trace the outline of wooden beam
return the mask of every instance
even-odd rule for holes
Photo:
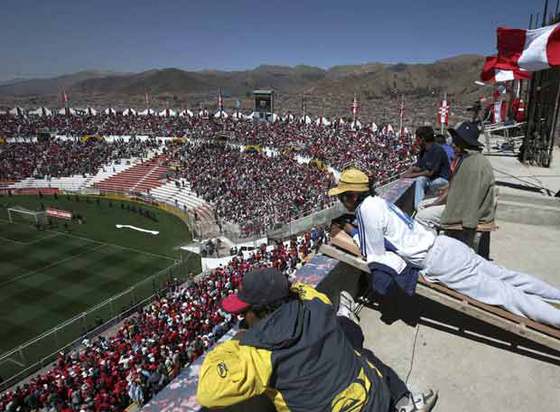
[[[427,282],[422,276],[417,285],[416,294],[468,315],[479,320],[552,349],[560,352],[560,329],[539,323],[524,317],[515,315],[498,307],[485,304],[448,288],[440,284]],[[370,273],[367,263],[361,258],[339,249],[332,245],[321,245],[320,252],[369,274]]]

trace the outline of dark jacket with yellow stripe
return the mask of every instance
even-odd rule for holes
[[[335,312],[328,298],[311,287],[298,283],[292,287],[301,298],[288,302],[250,329],[239,339],[233,339],[218,346],[208,354],[201,368],[197,397],[202,406],[212,408],[229,406],[264,393],[272,399],[278,411],[338,411],[351,412],[366,411],[385,412],[389,410],[390,394],[377,369],[351,347],[337,321]]]

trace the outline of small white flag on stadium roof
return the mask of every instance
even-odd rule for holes
[[[177,115],[176,111],[173,110],[168,108],[159,113],[159,116],[162,117],[174,117]]]
[[[154,115],[155,113],[156,112],[152,109],[147,108],[147,109],[144,110],[138,113],[138,115],[145,116],[150,115]]]
[[[29,112],[30,115],[34,115],[42,117],[50,116],[52,115],[52,111],[47,108],[43,106],[41,107],[40,107],[35,110]]]
[[[193,117],[193,112],[188,109],[181,111],[179,114],[180,117]]]
[[[219,118],[224,119],[228,118],[228,114],[223,110],[219,110],[214,114],[214,118]]]
[[[352,130],[357,130],[362,128],[362,125],[360,121],[358,120],[354,120],[350,125]]]

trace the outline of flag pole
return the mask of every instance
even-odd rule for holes
[[[445,90],[444,95],[445,108],[442,103],[442,112],[440,115],[440,133],[443,134],[445,133],[445,119],[447,115],[443,112],[446,110],[447,110],[447,93]]]
[[[356,124],[357,112],[357,100],[356,93],[354,93],[354,96],[352,108],[352,117],[353,119],[352,124],[354,128]]]
[[[403,127],[404,106],[404,95],[401,95],[401,101],[400,112],[399,119],[400,117],[399,132],[401,137],[402,137]]]

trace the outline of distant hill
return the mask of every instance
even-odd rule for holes
[[[454,58],[439,61],[429,64],[396,64],[392,65],[374,64],[359,66],[349,66],[335,67],[329,70],[329,76],[315,86],[315,91],[334,94],[358,92],[370,98],[379,98],[389,95],[399,95],[424,97],[434,94],[440,94],[446,91],[452,95],[464,93],[471,94],[477,87],[472,83],[478,79],[483,61],[482,56],[459,56]]]
[[[283,66],[260,66],[252,70],[244,71],[208,71],[190,72],[172,68],[159,70],[152,70],[127,76],[111,76],[100,78],[92,78],[75,84],[70,90],[79,93],[105,93],[127,95],[142,95],[148,90],[152,95],[165,94],[183,95],[193,93],[215,93],[221,87],[225,93],[234,96],[242,96],[256,88],[272,88],[278,90],[292,90],[304,88],[312,83],[325,78],[327,72],[318,68],[306,66],[287,67]]]
[[[54,78],[16,81],[0,86],[0,106],[8,107],[14,104],[33,107],[37,105],[59,106],[61,89],[66,89],[73,105],[93,105],[101,108],[110,105],[119,108],[130,106],[140,108],[145,107],[144,96],[148,91],[151,103],[155,108],[168,107],[215,107],[218,89],[222,89],[226,107],[231,109],[237,100],[241,100],[241,108],[246,111],[252,109],[251,90],[273,88],[277,93],[277,110],[300,112],[304,94],[309,113],[316,114],[324,113],[330,116],[348,116],[352,97],[358,94],[361,114],[380,119],[397,117],[400,96],[404,95],[409,109],[407,113],[411,122],[420,122],[432,119],[437,107],[437,102],[445,91],[459,113],[466,104],[470,104],[480,94],[480,88],[473,83],[478,78],[484,61],[483,55],[462,55],[426,64],[393,64],[375,63],[336,66],[326,70],[317,67],[301,65],[292,67],[273,65],[263,65],[251,70],[235,71],[220,71],[216,70],[188,71],[172,68],[145,71],[140,73],[111,73],[96,71],[86,71]]]
[[[18,80],[17,79],[6,82],[0,85],[0,95],[7,96],[21,97],[30,96],[38,96],[58,94],[64,89],[69,89],[73,86],[79,83],[90,79],[106,77],[113,72],[90,70],[92,71],[83,71],[72,74],[60,76],[52,78],[28,79]]]
[[[18,97],[54,95],[65,89],[74,94],[106,94],[126,96],[143,95],[147,90],[151,95],[166,94],[185,95],[193,93],[215,93],[220,87],[230,96],[243,96],[256,88],[271,88],[279,91],[348,94],[359,92],[371,97],[382,97],[388,94],[399,93],[410,95],[423,95],[444,90],[452,94],[473,91],[473,83],[478,77],[483,60],[482,56],[465,55],[438,61],[430,64],[392,64],[372,63],[361,65],[336,66],[326,70],[317,67],[300,65],[296,67],[264,65],[251,70],[241,71],[188,71],[172,68],[148,71],[132,74],[115,74],[98,71],[87,71],[46,79],[32,79],[12,82],[0,86],[0,95]]]

